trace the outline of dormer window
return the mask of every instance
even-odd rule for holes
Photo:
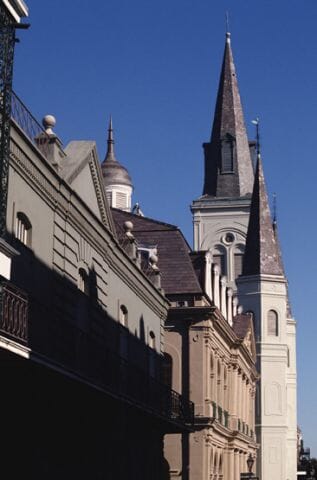
[[[20,241],[25,245],[29,247],[31,246],[31,239],[32,227],[31,223],[28,218],[24,213],[20,212],[18,212],[16,217],[15,234],[16,238]]]

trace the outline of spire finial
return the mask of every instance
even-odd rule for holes
[[[261,155],[260,154],[260,122],[259,117],[255,117],[257,118],[254,120],[252,120],[252,125],[253,123],[256,127],[256,146],[257,156]]]
[[[114,152],[114,142],[113,131],[112,116],[110,115],[108,131],[107,148],[106,160],[109,159],[116,161],[115,155]]]
[[[229,13],[227,10],[225,15],[226,17],[226,39],[227,43],[230,43],[230,37],[231,37],[229,25]]]

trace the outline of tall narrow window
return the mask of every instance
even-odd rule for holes
[[[237,279],[242,273],[243,264],[244,246],[242,245],[238,245],[235,247],[234,254],[234,278]]]
[[[149,346],[153,349],[155,349],[155,335],[153,331],[150,331],[149,336]]]
[[[89,295],[90,291],[89,282],[89,276],[85,269],[83,268],[79,268],[78,273],[78,287],[84,294]]]
[[[158,364],[157,363],[157,358],[155,348],[155,335],[153,331],[149,331],[149,345],[150,349],[149,354],[149,373],[151,377],[156,377],[157,368]]]
[[[233,173],[234,168],[233,164],[234,152],[234,139],[231,135],[227,134],[225,138],[225,139],[222,140],[221,153],[221,172],[224,173]]]
[[[25,214],[21,212],[18,212],[16,217],[15,234],[16,238],[22,242],[25,245],[29,247],[31,246],[31,240],[32,226],[29,220]]]
[[[276,312],[277,311],[271,310],[268,312],[267,319],[267,334],[270,336],[277,336],[279,335],[278,320],[278,316]]]
[[[120,307],[119,318],[120,324],[126,327],[128,326],[128,311],[125,305],[121,305]]]
[[[172,379],[173,365],[173,361],[171,355],[165,353],[162,361],[161,374],[161,379],[162,383],[166,385],[170,388],[172,388]]]

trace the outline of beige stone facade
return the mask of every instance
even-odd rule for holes
[[[174,435],[165,440],[165,455],[170,467],[170,479],[208,480],[213,479],[239,480],[241,472],[248,472],[246,461],[249,454],[256,458],[257,448],[254,429],[255,413],[255,385],[257,378],[255,367],[255,349],[252,324],[248,323],[243,340],[239,338],[218,309],[214,307],[204,307],[196,306],[192,308],[171,308],[166,326],[165,345],[165,353],[171,357],[172,371],[172,387],[188,396],[195,402],[195,423],[194,432],[189,435]]]

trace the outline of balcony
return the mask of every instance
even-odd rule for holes
[[[31,349],[31,354],[39,354],[43,357],[47,358],[49,363],[62,369],[100,388],[108,394],[121,401],[125,401],[150,414],[155,415],[183,429],[193,424],[194,412],[194,406],[192,402],[186,400],[179,394],[158,381],[147,372],[132,364],[105,346],[103,341],[62,320],[54,317],[47,311],[38,317],[37,305],[28,299],[27,295],[8,282],[2,281],[0,285],[0,335],[4,337]]]
[[[24,133],[28,138],[41,152],[46,158],[48,154],[49,142],[49,137],[41,125],[31,113],[26,106],[18,96],[12,91],[11,98],[11,117],[18,125],[22,129]]]

